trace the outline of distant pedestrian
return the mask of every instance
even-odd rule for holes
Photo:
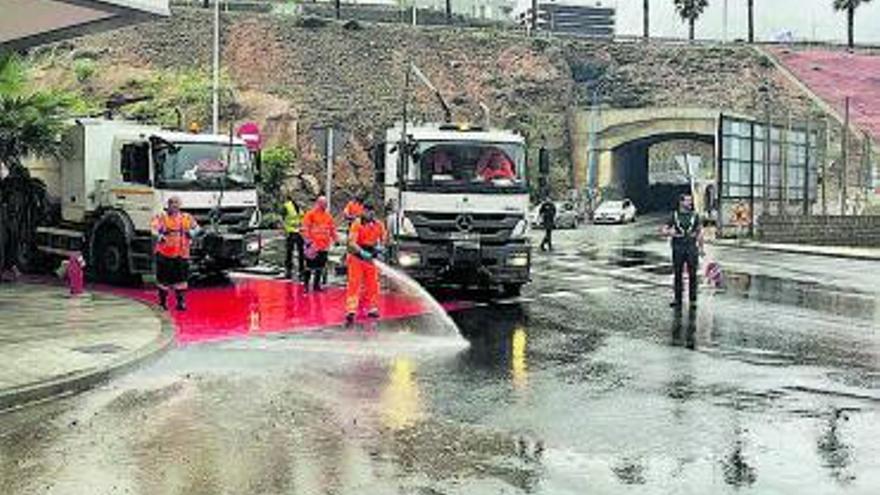
[[[545,232],[544,237],[540,245],[541,251],[553,250],[552,240],[552,236],[556,221],[557,211],[555,204],[548,198],[544,201],[540,207],[539,212]]]
[[[303,284],[305,291],[309,290],[310,279],[314,284],[312,288],[316,291],[321,291],[324,272],[327,264],[329,250],[337,240],[337,235],[335,221],[327,209],[328,203],[327,199],[322,196],[316,200],[315,205],[303,218],[301,230],[305,243],[306,269]]]
[[[167,200],[166,210],[154,218],[151,225],[152,231],[156,239],[156,275],[159,305],[164,309],[168,309],[167,298],[169,290],[174,290],[179,311],[186,311],[185,293],[188,288],[190,248],[192,240],[199,228],[194,218],[190,215],[181,211],[181,201],[179,197],[173,196]]]
[[[671,238],[671,243],[674,273],[674,300],[670,305],[674,307],[681,307],[683,298],[683,278],[685,266],[687,268],[689,287],[688,295],[691,305],[696,305],[697,299],[697,275],[699,259],[703,251],[703,240],[701,218],[694,210],[693,198],[691,194],[684,194],[680,196],[678,205],[668,222],[663,228],[662,232]]]
[[[283,220],[283,226],[286,238],[285,251],[285,278],[289,279],[293,278],[293,256],[295,250],[297,259],[298,277],[302,278],[305,270],[304,263],[304,241],[301,232],[300,232],[303,218],[303,214],[298,204],[296,203],[291,194],[289,194],[282,208]]]

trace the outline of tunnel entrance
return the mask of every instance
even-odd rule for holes
[[[641,213],[668,211],[673,208],[679,195],[690,190],[690,184],[682,160],[685,155],[700,163],[697,176],[698,182],[714,179],[715,136],[691,133],[652,135],[651,136],[628,142],[614,149],[614,182],[617,195],[631,199]]]

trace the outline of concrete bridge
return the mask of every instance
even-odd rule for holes
[[[716,152],[712,162],[717,163],[717,139],[721,110],[709,108],[641,108],[614,110],[602,109],[594,112],[588,110],[576,112],[572,118],[571,133],[575,187],[581,191],[591,183],[600,188],[612,187],[621,191],[644,209],[651,191],[648,180],[648,152],[652,145],[667,141],[685,139],[715,144]],[[591,153],[595,153],[595,162],[591,171]],[[591,140],[591,131],[595,137]]]

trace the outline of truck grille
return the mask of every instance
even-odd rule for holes
[[[222,225],[247,225],[250,220],[254,210],[248,207],[241,207],[231,208],[227,207],[220,210],[218,223]],[[186,209],[185,211],[191,214],[200,225],[205,226],[211,223],[210,217],[212,209]]]
[[[438,241],[443,240],[448,240],[456,235],[465,234],[478,235],[481,242],[506,242],[517,224],[522,219],[521,215],[472,213],[468,214],[421,212],[413,212],[408,214],[421,239]]]

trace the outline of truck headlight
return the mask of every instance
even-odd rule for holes
[[[416,266],[421,264],[421,256],[417,253],[404,251],[399,253],[397,259],[399,266],[406,268]]]
[[[512,231],[511,238],[515,239],[519,239],[523,238],[527,235],[529,227],[529,222],[525,219],[521,219],[516,225]]]
[[[248,241],[246,245],[246,251],[249,253],[254,253],[260,251],[261,247],[261,243],[260,239],[255,239]]]
[[[412,222],[408,217],[404,216],[401,221],[400,230],[400,235],[407,237],[417,237],[418,233]]]
[[[529,266],[529,257],[528,253],[522,252],[524,253],[515,253],[509,256],[507,260],[507,264],[508,266],[521,268]]]

